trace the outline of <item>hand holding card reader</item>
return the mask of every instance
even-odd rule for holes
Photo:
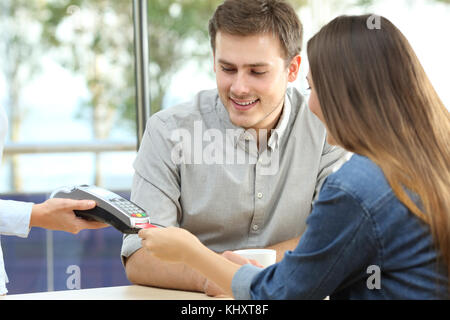
[[[64,187],[56,190],[51,194],[50,198],[64,198],[78,200],[93,200],[98,204],[95,208],[88,210],[74,210],[76,215],[87,220],[93,220],[109,224],[121,232],[128,234],[138,233],[140,229],[146,228],[157,227],[156,225],[150,223],[150,219],[147,213],[141,208],[132,202],[111,191],[92,185],[81,185],[73,187]]]

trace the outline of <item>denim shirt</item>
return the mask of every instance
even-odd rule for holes
[[[322,299],[329,295],[331,299],[448,299],[447,287],[448,281],[444,265],[436,262],[440,254],[433,247],[433,241],[429,226],[419,219],[397,199],[379,167],[367,158],[355,154],[341,169],[329,176],[324,183],[319,196],[307,221],[307,228],[295,250],[286,252],[283,261],[264,269],[260,269],[251,265],[244,265],[236,273],[232,281],[233,296],[237,299]]]

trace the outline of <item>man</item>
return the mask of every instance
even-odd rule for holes
[[[346,154],[342,149],[331,147],[326,142],[326,132],[319,120],[309,111],[301,94],[293,88],[287,88],[288,83],[296,80],[301,62],[302,26],[293,8],[282,0],[226,0],[213,14],[209,27],[218,90],[202,91],[192,101],[157,113],[149,120],[135,164],[135,173],[132,189],[132,200],[148,211],[153,222],[167,226],[171,225],[185,228],[194,234],[206,245],[216,252],[255,247],[269,247],[277,250],[277,259],[281,259],[285,251],[294,249],[305,227],[306,216],[310,213],[313,200],[326,176],[341,164]],[[124,236],[122,255],[128,277],[133,283],[178,289],[200,291],[214,296],[221,292],[201,275],[184,265],[166,263],[142,251],[140,240],[136,235]]]

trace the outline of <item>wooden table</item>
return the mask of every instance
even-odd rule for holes
[[[70,290],[22,294],[0,296],[0,300],[231,300],[231,298],[215,298],[207,296],[203,293],[164,289],[135,285],[128,286],[108,287],[90,289]]]

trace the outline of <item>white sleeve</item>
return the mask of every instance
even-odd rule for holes
[[[13,235],[21,237],[27,237],[29,233],[30,229],[29,227],[32,207],[33,203],[7,200],[0,200],[0,234],[7,235]],[[8,126],[7,116],[3,106],[0,105],[0,159],[1,161],[5,137]]]
[[[31,228],[29,227],[32,208],[33,203],[29,202],[25,202],[6,200],[0,200],[0,234],[5,235],[13,235],[21,237],[27,237]]]

